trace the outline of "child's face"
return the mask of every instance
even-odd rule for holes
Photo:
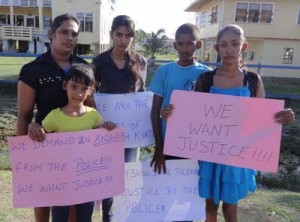
[[[75,81],[70,80],[66,82],[64,82],[64,88],[67,92],[68,100],[68,102],[74,104],[74,105],[78,105],[83,104],[83,103],[89,94],[90,95],[92,92],[92,88],[91,86],[87,86],[83,84],[75,82]]]
[[[247,43],[242,40],[240,36],[236,34],[231,32],[227,32],[220,38],[218,44],[216,45],[216,49],[218,52],[221,58],[223,63],[234,63],[239,62],[240,56],[243,51],[247,48]]]
[[[179,59],[179,63],[182,64],[189,65],[193,63],[194,59],[194,54],[198,47],[199,42],[195,41],[195,39],[193,35],[187,34],[180,34],[178,38],[174,43],[174,47],[178,53]]]

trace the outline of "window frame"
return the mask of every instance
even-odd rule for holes
[[[218,22],[217,19],[218,9],[218,5],[216,5],[211,8],[210,20],[210,24],[214,24]]]
[[[241,2],[237,1],[235,5],[235,13],[234,18],[235,22],[247,23],[256,24],[254,23],[261,24],[273,24],[274,7],[274,3],[256,2],[250,2],[252,1],[246,2]],[[250,11],[255,11],[255,9],[251,9],[251,5],[258,5],[260,9],[256,10],[260,14],[256,15],[250,15]],[[242,10],[246,11],[246,12],[243,18],[243,15]],[[239,7],[240,4],[240,6],[244,5],[246,6],[246,10],[244,7]],[[266,11],[264,14],[263,11]],[[269,13],[265,13],[267,12],[269,12]],[[269,10],[267,9],[270,8]]]
[[[202,28],[206,26],[206,24],[207,12],[205,11],[203,11],[199,13],[199,27]]]
[[[85,32],[92,33],[94,29],[94,13],[88,12],[78,11],[76,14],[77,19],[80,21],[80,32]],[[91,22],[89,19],[87,18],[91,18]]]
[[[293,58],[295,49],[291,47],[285,47],[284,50],[283,58],[282,63],[285,64],[293,64]]]
[[[0,6],[10,6],[10,1],[8,0],[0,0]]]
[[[43,0],[42,5],[43,3],[43,7],[52,7],[52,0]]]

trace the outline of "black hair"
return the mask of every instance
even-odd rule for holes
[[[137,88],[142,88],[144,87],[144,83],[141,74],[142,69],[144,69],[146,64],[143,61],[142,57],[136,52],[131,48],[127,51],[127,55],[129,59],[129,63],[128,67],[134,75],[135,79],[135,84]],[[129,34],[133,39],[135,36],[135,23],[132,18],[126,15],[119,15],[114,18],[112,23],[111,30],[112,33],[122,26],[126,27],[129,33]]]
[[[135,24],[132,18],[126,15],[117,15],[113,20],[111,28],[111,32],[113,32],[117,29],[122,26],[125,26],[128,30],[130,36],[133,37],[135,36]]]
[[[234,24],[229,24],[231,25],[228,25],[223,28],[218,32],[217,37],[217,45],[219,42],[221,37],[226,33],[230,32],[236,34],[240,38],[242,42],[245,42],[246,40],[243,29],[239,26]]]
[[[62,25],[62,23],[69,20],[73,20],[79,27],[80,29],[80,21],[75,17],[67,13],[60,15],[56,17],[55,18],[51,24],[50,29],[53,34],[57,29],[58,28]]]
[[[240,39],[242,42],[246,42],[246,39],[244,34],[244,30],[240,26],[233,24],[229,24],[220,30],[217,35],[216,47],[218,48],[218,45],[220,40],[224,35],[226,33],[233,33],[237,35]],[[240,68],[242,68],[246,70],[246,68],[244,60],[244,51],[242,55],[241,55],[239,63],[240,63]]]
[[[196,41],[199,41],[200,39],[200,31],[199,27],[191,23],[186,23],[184,24],[183,24],[177,28],[175,35],[175,40],[178,40],[179,36],[179,35],[184,34],[188,34],[193,36]]]
[[[94,73],[94,66],[90,64],[80,63],[73,63],[70,67],[70,68],[65,79],[65,81],[67,81],[71,80],[77,83],[83,84],[87,86],[92,86],[94,87],[96,80],[95,82]]]

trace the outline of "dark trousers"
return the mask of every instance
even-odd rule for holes
[[[92,222],[92,217],[94,205],[94,202],[86,202],[88,203],[77,204],[76,207],[76,221],[79,222]],[[68,222],[69,212],[69,206],[55,206],[51,207],[52,222]]]
[[[113,198],[111,197],[112,198],[107,198],[102,200],[102,222],[111,222],[112,220],[113,213],[112,212]]]

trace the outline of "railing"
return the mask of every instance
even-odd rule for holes
[[[0,40],[10,39],[11,40],[18,40],[31,41],[33,38],[33,36],[38,34],[38,28],[33,27],[15,26],[0,26]]]

